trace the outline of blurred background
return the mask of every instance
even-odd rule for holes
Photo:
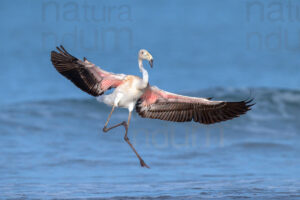
[[[143,199],[241,199],[245,198],[266,199],[300,199],[300,168],[299,152],[300,65],[300,2],[295,0],[284,1],[266,0],[247,0],[233,1],[227,0],[151,1],[103,1],[47,0],[43,1],[17,0],[1,0],[0,19],[1,23],[0,52],[1,65],[0,82],[1,93],[0,106],[0,197],[22,199],[78,199],[82,198]],[[154,57],[154,69],[148,68],[150,83],[170,92],[202,97],[213,97],[217,100],[239,101],[253,96],[256,103],[252,111],[237,119],[227,122],[208,126],[192,123],[174,123],[140,118],[134,113],[128,136],[151,169],[141,168],[137,159],[123,139],[124,131],[121,127],[106,134],[101,133],[110,108],[97,102],[59,74],[50,63],[50,52],[61,43],[74,56],[82,59],[84,56],[105,70],[117,73],[140,75],[137,62],[137,54],[140,48],[146,48]],[[127,111],[121,109],[113,114],[111,125],[127,119]]]

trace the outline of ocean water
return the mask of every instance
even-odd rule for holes
[[[300,51],[299,22],[297,12],[300,8],[299,1],[229,1],[205,0],[199,1],[162,1],[0,1],[0,20],[2,25],[0,55],[1,60],[0,87],[2,95],[0,99],[0,199],[273,199],[300,199],[300,119],[300,69],[299,55]],[[142,48],[149,50],[154,58],[154,69],[147,67],[150,77],[150,83],[165,90],[191,96],[212,97],[217,100],[237,101],[251,97],[255,98],[256,105],[245,115],[230,121],[207,126],[194,123],[173,123],[141,118],[134,112],[129,129],[129,138],[151,169],[141,168],[133,152],[123,139],[125,129],[121,127],[104,134],[102,129],[111,109],[81,91],[55,71],[50,61],[50,51],[61,43],[70,53],[80,58],[84,56],[104,69],[113,72],[140,75],[137,65],[137,51]],[[119,108],[112,116],[111,125],[126,119],[129,112]],[[277,12],[277,7],[282,8],[282,13]]]

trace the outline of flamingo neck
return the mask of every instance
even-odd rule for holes
[[[139,68],[142,73],[143,77],[143,81],[145,84],[146,86],[148,83],[149,78],[147,70],[144,69],[142,59],[139,58],[138,60]]]

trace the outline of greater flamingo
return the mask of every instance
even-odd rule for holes
[[[213,101],[208,98],[200,98],[184,96],[168,92],[160,89],[154,86],[150,86],[148,82],[148,73],[143,66],[143,60],[149,61],[151,67],[153,67],[153,57],[147,50],[141,49],[138,54],[138,62],[139,68],[142,73],[142,78],[132,75],[116,74],[105,71],[89,61],[85,58],[81,60],[71,55],[62,46],[56,48],[59,52],[51,51],[51,60],[57,71],[71,81],[82,90],[93,96],[97,97],[97,100],[113,107],[102,130],[106,132],[119,126],[125,126],[125,131],[124,140],[129,144],[139,160],[142,167],[150,168],[143,160],[128,139],[128,129],[132,112],[135,108],[137,112],[141,117],[146,118],[158,119],[176,122],[185,122],[192,121],[205,124],[209,124],[229,120],[244,114],[251,109],[254,104],[249,104],[253,99],[246,101],[233,102],[217,101]],[[127,120],[108,128],[108,124],[113,112],[116,107],[128,108],[129,114]],[[108,89],[116,88],[111,94],[103,95]]]

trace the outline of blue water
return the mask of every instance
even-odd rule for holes
[[[0,104],[0,199],[216,199],[300,199],[300,120],[300,69],[300,38],[299,34],[300,12],[300,1],[231,1],[227,0],[187,1],[39,1],[1,1],[0,12],[1,29],[0,46],[1,71],[0,76],[1,99]],[[142,48],[149,50],[154,58],[154,69],[147,68],[150,75],[150,83],[168,91],[194,96],[212,97],[219,100],[239,100],[254,96],[256,104],[250,112],[235,120],[208,126],[192,123],[174,123],[140,118],[135,112],[129,130],[130,139],[151,169],[141,168],[136,157],[123,139],[124,130],[120,127],[106,134],[101,131],[111,108],[97,102],[56,72],[50,61],[50,51],[62,43],[69,52],[80,58],[84,56],[104,69],[113,72],[140,75],[137,66],[137,51]],[[120,109],[113,114],[111,125],[127,119],[127,111]],[[282,13],[275,12],[282,5]]]

